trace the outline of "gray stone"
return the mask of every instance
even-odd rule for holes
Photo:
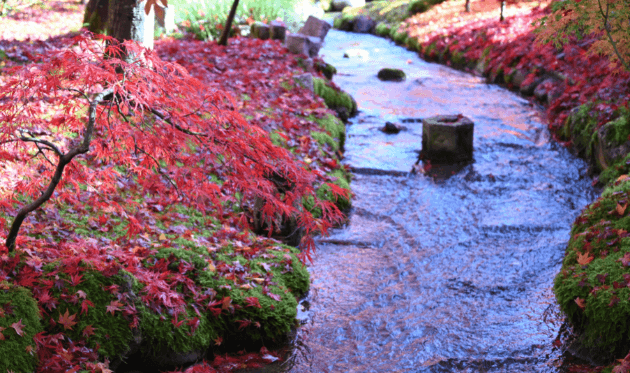
[[[305,73],[300,75],[294,76],[294,79],[297,84],[313,92],[314,92],[314,88],[313,77],[311,73]]]
[[[473,139],[474,123],[468,118],[460,114],[458,115],[442,115],[423,119],[422,149],[422,154],[424,158],[429,160],[434,163],[451,163],[468,161],[472,161],[473,157]]]
[[[277,21],[273,21],[270,23],[271,29],[271,39],[275,40],[279,40],[283,42],[285,41],[286,37],[286,32],[287,30],[286,26],[283,22]]]
[[[365,6],[365,0],[332,0],[331,5],[331,9],[334,11],[340,11],[344,9],[346,7],[356,7]]]
[[[322,39],[318,37],[312,36],[307,36],[308,44],[308,53],[309,57],[316,57],[318,54],[322,46]]]
[[[309,55],[309,49],[310,43],[306,36],[302,34],[287,34],[285,44],[291,53],[296,54],[300,54]]]
[[[250,33],[251,37],[260,39],[265,40],[270,38],[271,32],[270,26],[261,22],[256,22],[251,25],[251,31]]]
[[[357,17],[356,17],[353,24],[353,32],[360,33],[371,33],[373,32],[376,25],[376,22],[368,16],[362,16],[364,15]]]
[[[395,134],[399,133],[402,129],[402,126],[398,124],[391,122],[388,121],[382,129],[382,131],[388,134]]]
[[[555,80],[551,78],[547,78],[537,85],[533,93],[536,98],[537,99],[542,102],[546,102],[549,94],[552,89],[555,82]]]
[[[170,5],[159,10],[158,11],[156,7],[156,19],[159,26],[165,29],[166,34],[173,32],[176,27],[174,19],[175,14],[174,5],[170,3]]]
[[[323,41],[325,38],[328,32],[332,26],[327,22],[319,19],[313,16],[309,16],[303,27],[299,31],[299,33],[304,35],[318,37]]]

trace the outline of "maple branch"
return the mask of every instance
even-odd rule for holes
[[[34,201],[21,208],[17,213],[5,242],[7,248],[9,252],[15,251],[15,242],[21,226],[28,214],[38,208],[51,198],[57,186],[61,180],[65,167],[70,163],[75,156],[88,152],[92,136],[96,119],[96,109],[99,102],[107,95],[113,93],[113,86],[103,91],[96,95],[89,105],[88,120],[86,125],[82,143],[64,154],[53,144],[45,140],[41,140],[29,138],[25,140],[50,146],[57,152],[59,159],[53,176],[44,192]]]
[[[178,194],[179,196],[184,197],[184,195],[180,190],[177,185],[172,179],[172,178],[162,171],[159,163],[152,155],[147,152],[142,148],[136,146],[137,151],[138,150],[150,158],[156,165],[157,172],[162,176],[166,178],[169,183],[171,184]]]
[[[630,71],[630,66],[626,60],[622,56],[617,48],[617,44],[614,40],[609,29],[609,5],[610,4],[606,3],[606,10],[605,14],[602,8],[601,0],[598,0],[598,4],[600,12],[604,20],[604,29],[611,45],[617,57],[626,70],[626,71]]]
[[[57,154],[60,158],[64,155],[63,154],[58,147],[54,144],[46,140],[39,139],[27,137],[26,136],[22,136],[18,139],[24,142],[31,142],[35,143],[37,147],[41,150],[39,147],[40,145],[44,145],[50,150]]]

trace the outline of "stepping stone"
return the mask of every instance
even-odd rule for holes
[[[441,115],[423,119],[422,148],[423,159],[427,159],[434,163],[451,163],[473,161],[473,139],[474,123],[468,118],[460,114],[458,115]]]
[[[287,29],[285,24],[282,22],[273,20],[270,24],[271,28],[271,39],[275,40],[279,40],[283,42],[285,41],[286,37],[286,33]]]
[[[318,37],[323,41],[325,38],[328,32],[332,26],[327,22],[319,19],[313,16],[309,16],[303,27],[297,32],[304,35]]]

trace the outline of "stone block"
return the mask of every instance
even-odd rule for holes
[[[458,115],[441,115],[423,119],[422,150],[423,158],[429,160],[434,163],[449,163],[473,161],[473,139],[474,123],[468,118],[460,114]]]
[[[322,43],[320,38],[301,34],[297,34],[291,34],[287,35],[286,40],[286,46],[291,53],[298,54],[304,54],[310,57],[316,57],[321,47]]]
[[[308,56],[312,58],[317,56],[322,46],[322,39],[318,37],[312,36],[307,36],[308,44]]]
[[[286,26],[283,22],[277,21],[273,21],[270,23],[271,29],[271,39],[275,40],[279,40],[283,42],[285,41],[286,37],[286,32],[287,30]]]
[[[294,54],[300,54],[309,55],[309,42],[306,36],[302,34],[287,34],[285,43],[290,52]]]
[[[323,42],[328,32],[332,26],[328,22],[324,21],[310,15],[303,27],[299,31],[299,33],[304,35],[316,37],[320,38]]]
[[[270,26],[261,22],[256,22],[251,25],[250,33],[251,37],[260,39],[264,40],[269,39],[271,34],[271,30]]]

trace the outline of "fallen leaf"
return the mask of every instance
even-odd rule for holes
[[[76,314],[70,315],[68,310],[67,308],[63,316],[60,312],[58,322],[62,325],[64,326],[64,330],[72,330],[72,326],[76,325],[78,323],[74,321]]]
[[[585,302],[585,300],[578,297],[574,300],[576,304],[577,304],[580,309],[584,310],[586,305]]]
[[[577,260],[578,264],[582,265],[586,265],[590,263],[594,258],[587,253],[582,254],[578,253],[578,257]]]
[[[625,212],[627,207],[627,203],[622,203],[624,204],[618,203],[616,207],[616,209],[617,213],[621,216],[623,216]]]
[[[159,241],[163,241],[167,239],[164,233],[161,233],[158,238]]]

